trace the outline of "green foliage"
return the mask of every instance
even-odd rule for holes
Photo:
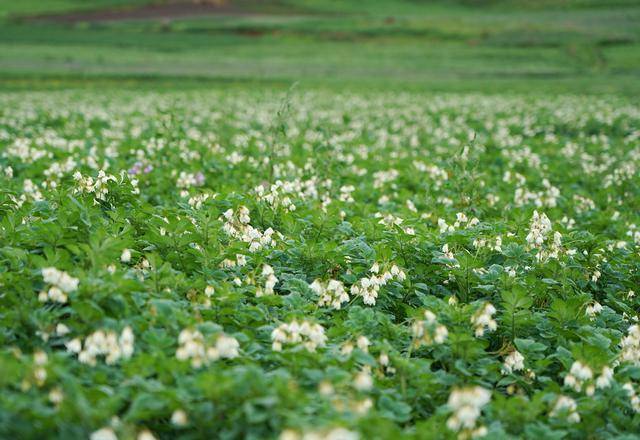
[[[475,432],[490,438],[633,438],[639,432],[640,332],[637,328],[640,195],[638,137],[640,110],[636,102],[621,97],[443,95],[402,93],[341,93],[293,89],[286,93],[234,88],[204,92],[129,93],[122,90],[0,93],[0,438],[95,438],[112,433],[121,438],[272,438],[296,438],[314,433],[323,438],[463,438]],[[455,425],[467,410],[467,426]]]

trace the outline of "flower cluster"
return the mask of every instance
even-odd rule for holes
[[[42,386],[45,382],[47,378],[47,371],[45,367],[48,362],[48,356],[44,351],[40,350],[33,354],[34,367],[33,376],[37,385]]]
[[[342,304],[349,301],[349,294],[345,289],[344,284],[340,281],[332,279],[326,282],[316,279],[310,286],[314,293],[319,296],[318,305],[321,306],[330,306],[337,310],[341,309]]]
[[[113,331],[98,330],[85,338],[84,343],[78,338],[73,339],[66,343],[66,347],[69,352],[78,353],[78,360],[83,363],[96,366],[98,357],[104,357],[106,364],[111,365],[116,363],[121,359],[129,359],[132,355],[134,351],[134,344],[135,338],[131,327],[125,327],[119,336]]]
[[[593,378],[593,373],[590,367],[583,363],[579,361],[575,361],[572,365],[569,373],[565,376],[564,381],[564,385],[571,387],[577,392],[581,391],[584,382],[589,381]]]
[[[282,432],[278,438],[281,440],[357,440],[360,438],[357,432],[351,431],[347,429],[338,427],[339,428],[332,428],[328,430],[320,430],[306,431],[302,433],[289,429]]]
[[[514,194],[514,202],[516,206],[523,206],[528,204],[532,204],[537,207],[540,208],[544,206],[551,208],[556,207],[558,203],[558,199],[560,196],[560,190],[554,186],[546,179],[543,180],[544,191],[532,191],[525,187],[517,187]]]
[[[558,417],[564,415],[569,423],[576,423],[580,422],[580,415],[577,410],[577,404],[575,400],[567,396],[560,395],[556,401],[550,413],[551,417]]]
[[[459,437],[464,439],[469,438],[481,437],[487,434],[487,428],[483,426],[477,426],[477,419],[480,417],[482,408],[490,401],[492,395],[490,391],[478,386],[473,387],[459,388],[452,390],[447,403],[453,414],[447,419],[447,427],[451,430],[459,433]]]
[[[241,267],[245,266],[247,262],[246,257],[245,255],[241,254],[236,254],[235,259],[236,260],[232,259],[226,258],[220,263],[220,267],[227,268],[237,267]]]
[[[202,194],[197,194],[189,197],[188,202],[189,206],[197,210],[201,209],[207,200],[214,199],[216,196],[216,194],[206,193],[200,193]]]
[[[459,263],[457,261],[453,252],[449,247],[450,246],[446,243],[442,246],[441,251],[441,253],[442,257],[448,259],[446,260],[451,260],[451,262],[446,264],[446,267],[451,268],[456,268],[460,267]]]
[[[623,385],[623,388],[626,392],[629,397],[631,406],[634,412],[640,413],[640,397],[637,393],[632,382],[628,382]]]
[[[521,353],[514,349],[505,359],[501,370],[503,374],[510,374],[515,371],[520,371],[524,369],[524,362],[525,358]]]
[[[187,425],[189,421],[187,413],[184,410],[180,409],[176,409],[172,414],[170,419],[171,423],[175,426],[181,427]]]
[[[291,183],[278,180],[268,188],[264,185],[257,186],[254,190],[259,201],[264,201],[273,208],[277,208],[281,207],[286,211],[291,212],[296,210],[296,206],[292,201],[290,196],[295,190],[295,186]]]
[[[223,334],[218,335],[214,346],[208,346],[205,342],[203,334],[197,330],[183,329],[179,335],[178,340],[179,346],[176,352],[176,358],[182,361],[189,360],[193,368],[199,368],[211,362],[220,359],[232,359],[239,356],[239,342],[233,337]]]
[[[437,222],[440,233],[454,232],[455,230],[462,229],[470,228],[475,226],[479,224],[479,219],[475,217],[469,219],[465,213],[459,212],[456,215],[456,219],[453,224],[447,224],[446,220],[442,218],[438,218]]]
[[[366,353],[368,353],[368,349],[371,344],[370,340],[364,335],[360,335],[356,340],[356,344],[357,348]],[[355,348],[351,340],[349,340],[343,344],[341,348],[340,353],[345,356],[350,356]]]
[[[194,173],[190,173],[185,171],[181,171],[176,182],[176,186],[179,188],[186,188],[202,186],[205,182],[205,176],[200,172]]]
[[[76,182],[76,193],[86,193],[94,195],[94,203],[106,200],[106,197],[109,192],[108,186],[109,182],[118,182],[115,176],[107,174],[102,170],[100,170],[95,180],[90,176],[83,176],[78,170],[74,173],[73,177]]]
[[[483,337],[485,330],[491,331],[495,331],[497,328],[497,322],[491,317],[496,313],[496,309],[493,305],[489,303],[485,303],[480,310],[477,311],[471,318],[471,323],[474,327],[475,337]]]
[[[627,335],[621,339],[620,343],[621,351],[619,357],[621,362],[629,362],[636,365],[640,365],[640,327],[637,323],[629,327],[627,331]]]
[[[325,345],[327,339],[324,328],[319,324],[315,324],[305,320],[300,323],[295,320],[288,323],[283,323],[273,330],[271,334],[272,348],[275,351],[282,351],[284,345],[302,345],[307,351],[314,352],[317,348]]]
[[[473,240],[473,246],[477,249],[486,248],[492,250],[496,252],[502,252],[502,237],[499,235],[492,239],[488,238],[484,238],[480,237]]]
[[[381,287],[385,286],[389,281],[395,278],[399,281],[404,281],[406,278],[406,274],[394,264],[387,270],[381,271],[379,263],[374,263],[370,270],[373,275],[369,277],[362,278],[352,285],[350,290],[351,294],[362,296],[364,304],[369,305],[375,305]]]
[[[444,169],[432,164],[428,165],[423,162],[417,161],[414,165],[418,171],[428,174],[433,183],[436,188],[440,188],[448,179],[448,172]]]
[[[597,314],[599,314],[603,309],[602,305],[599,302],[595,301],[594,302],[588,305],[585,310],[585,314],[591,318],[593,320]]]
[[[271,227],[262,232],[250,225],[250,212],[248,208],[240,206],[237,211],[230,209],[224,212],[222,218],[224,221],[223,230],[230,236],[249,244],[249,252],[255,252],[266,247],[273,247],[276,243],[273,237],[276,233]]]
[[[540,213],[536,210],[533,214],[531,221],[529,233],[527,234],[526,239],[527,243],[533,248],[541,248],[545,241],[547,236],[552,231],[552,226],[551,222],[545,213]]]
[[[372,389],[373,385],[373,378],[371,375],[371,368],[368,366],[364,366],[355,376],[353,382],[353,386],[359,391],[368,391]]]
[[[266,295],[270,295],[274,294],[274,288],[278,281],[278,279],[275,275],[273,268],[269,264],[264,264],[261,272],[261,276],[264,280],[264,287],[258,287],[256,291],[256,296],[259,297]]]
[[[42,302],[51,301],[65,304],[68,299],[67,294],[78,289],[79,279],[70,276],[67,272],[51,267],[41,269],[44,282],[50,285],[48,290],[39,292],[38,299]]]
[[[440,344],[444,343],[448,335],[447,327],[438,323],[436,315],[429,310],[424,310],[424,320],[417,320],[413,323],[411,328],[412,330],[413,342],[414,346]]]
[[[551,243],[545,246],[545,241],[547,241],[548,237],[552,230],[552,224],[546,214],[534,211],[531,221],[530,229],[526,237],[526,240],[530,248],[537,250],[536,259],[541,262],[545,261],[551,258],[557,259],[562,249],[562,236],[559,231],[554,232]]]

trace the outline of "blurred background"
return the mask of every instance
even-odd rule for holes
[[[294,82],[316,87],[452,91],[606,93],[636,95],[640,90],[640,0],[391,0],[385,1],[327,0],[0,0],[0,87],[5,89],[73,87],[200,87],[219,84],[287,86]]]

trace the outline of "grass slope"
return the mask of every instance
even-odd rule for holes
[[[127,20],[103,22],[64,22],[5,19],[0,32],[0,78],[6,87],[19,87],[26,79],[61,78],[76,82],[114,78],[161,79],[176,78],[207,83],[233,80],[288,83],[299,81],[310,85],[384,87],[436,90],[484,90],[596,92],[635,94],[639,91],[640,55],[640,7],[630,2],[612,2],[606,9],[594,2],[551,2],[532,8],[525,2],[427,2],[410,1],[371,2],[364,8],[355,2],[332,2],[324,0],[296,2],[291,8],[284,4],[266,9],[255,2],[235,2],[238,13],[169,19]],[[70,11],[76,9],[72,1],[67,6]]]

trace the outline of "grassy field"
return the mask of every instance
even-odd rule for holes
[[[616,93],[637,94],[640,71],[640,6],[631,2],[560,2],[534,7],[527,2],[427,2],[413,1],[371,2],[362,8],[359,2],[313,1],[271,4],[268,8],[259,2],[235,2],[231,12],[212,8],[207,15],[145,18],[127,18],[135,6],[119,9],[116,1],[110,9],[121,12],[120,18],[101,21],[100,10],[109,2],[93,3],[96,12],[87,16],[62,14],[65,8],[90,8],[86,2],[43,2],[8,5],[0,32],[0,77],[7,88],[37,83],[28,79],[54,79],[66,81],[136,79],[139,83],[147,79],[180,85],[182,81],[207,83],[246,82],[289,84],[297,82],[312,86],[382,88],[390,86],[418,90],[463,91],[527,91]],[[35,12],[52,14],[38,19],[29,18]]]

